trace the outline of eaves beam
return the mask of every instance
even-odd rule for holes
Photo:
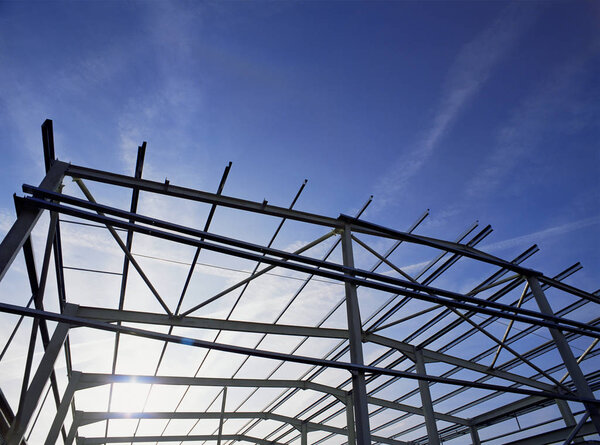
[[[14,314],[46,319],[66,323],[73,326],[83,326],[107,331],[118,332],[157,340],[183,344],[196,347],[220,350],[220,351],[272,359],[345,370],[351,372],[359,371],[372,374],[383,375],[461,386],[473,387],[495,391],[501,391],[527,395],[537,395],[550,398],[556,398],[582,402],[596,405],[600,404],[598,400],[556,392],[534,391],[522,388],[515,388],[498,385],[427,375],[399,370],[317,358],[288,354],[218,343],[155,332],[127,326],[118,326],[108,323],[100,322],[69,315],[55,313],[17,306],[5,303],[0,303],[0,311]]]
[[[323,431],[345,436],[347,436],[348,430],[316,422],[307,422],[297,418],[278,414],[266,411],[252,412],[140,412],[89,412],[77,411],[79,426],[82,426],[96,422],[115,419],[220,419],[221,417],[229,419],[254,419],[273,420],[284,423],[290,424],[300,431],[304,423],[309,431]],[[374,436],[373,439],[379,442],[394,445],[404,444],[405,442],[378,436]]]
[[[263,333],[277,335],[305,336],[325,338],[348,339],[348,330],[340,329],[277,324],[198,317],[170,317],[165,314],[143,312],[93,307],[79,306],[77,312],[78,317],[108,322],[127,322],[145,324],[207,329],[256,333]]]
[[[477,298],[378,274],[359,269],[350,270],[346,267],[335,263],[331,263],[247,243],[237,240],[228,239],[227,244],[231,243],[263,253],[269,253],[281,258],[266,257],[258,254],[173,233],[96,214],[37,198],[23,198],[22,202],[36,206],[109,225],[135,231],[182,244],[204,247],[208,250],[261,262],[278,265],[284,268],[363,286],[387,292],[396,293],[435,303],[440,303],[448,306],[487,314],[552,328],[581,333],[594,337],[600,337],[600,329],[589,326],[585,323],[561,318],[521,308],[519,309],[501,303],[481,300]],[[140,220],[146,220],[147,225],[164,224],[155,219],[135,215],[105,206],[98,206],[105,212],[117,213]],[[194,236],[225,240],[217,235],[169,224],[171,230],[184,230],[189,233],[199,232]],[[71,197],[65,197],[90,209],[91,203]],[[66,196],[37,190],[41,194],[58,198]],[[24,190],[34,190],[29,186],[24,186]]]

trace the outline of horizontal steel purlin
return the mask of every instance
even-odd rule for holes
[[[184,317],[170,317],[165,314],[154,313],[83,306],[78,306],[77,316],[107,322],[128,322],[183,327],[198,328],[214,330],[223,330],[281,335],[344,339],[348,338],[348,332],[344,329],[301,326],[242,321],[211,318],[205,318],[188,316]]]
[[[527,395],[535,395],[548,398],[555,398],[588,403],[600,405],[600,401],[593,399],[578,397],[556,392],[537,391],[520,388],[514,388],[498,385],[419,374],[397,370],[337,361],[280,353],[206,341],[177,336],[130,327],[116,325],[85,319],[79,317],[60,314],[12,305],[0,302],[0,311],[66,323],[75,326],[84,326],[107,331],[118,332],[158,340],[233,353],[270,359],[287,361],[305,364],[342,369],[350,372],[357,371],[379,375],[385,375],[462,386]]]
[[[241,332],[253,332],[280,335],[307,336],[326,338],[348,338],[347,330],[339,329],[310,327],[215,319],[191,317],[172,318],[162,314],[79,306],[76,316],[110,322],[125,322],[209,329],[218,329]],[[552,385],[525,377],[500,370],[492,369],[480,364],[423,348],[426,360],[444,362],[486,374],[549,391],[555,389]],[[414,351],[413,345],[376,334],[364,333],[363,340],[392,348],[410,356]]]
[[[594,337],[600,337],[600,329],[581,322],[543,314],[537,312],[460,294],[358,269],[352,269],[351,274],[376,279],[384,282],[376,282],[347,274],[320,269],[324,267],[345,270],[345,266],[313,259],[303,256],[261,247],[260,252],[271,253],[287,259],[277,259],[216,244],[163,231],[150,227],[135,224],[35,198],[24,198],[24,202],[36,206],[105,224],[132,230],[141,233],[183,244],[202,247],[206,249],[225,254],[276,265],[286,268],[388,292],[400,294],[431,302],[501,317],[532,324],[574,332]],[[113,213],[125,213],[128,218],[140,219],[144,217],[113,209]],[[186,228],[186,231],[198,232],[200,236],[209,238],[211,234]],[[288,259],[318,265],[314,267],[286,260]],[[107,214],[112,210],[108,207],[100,206]],[[148,217],[149,224],[159,221]],[[410,289],[414,289],[437,295],[430,295]],[[180,226],[171,225],[175,231]],[[88,207],[89,202],[84,201]],[[236,244],[242,242],[235,240]]]
[[[307,425],[308,431],[323,431],[346,436],[348,431],[346,429],[315,422],[307,422],[300,419],[269,412],[158,412],[89,412],[77,411],[76,414],[80,420],[79,425],[81,426],[105,420],[114,419],[220,419],[221,417],[229,419],[255,419],[272,420],[289,424],[300,430],[303,424]],[[373,439],[379,442],[394,445],[404,444],[405,442],[378,436],[373,436]]]
[[[339,400],[344,400],[348,393],[338,388],[305,380],[256,379],[183,377],[171,376],[148,376],[113,374],[81,373],[74,372],[77,376],[77,390],[110,383],[125,383],[148,384],[175,385],[198,386],[249,387],[292,388],[317,391],[334,396]],[[405,412],[423,415],[422,408],[412,406],[369,396],[368,403],[372,405],[381,406]],[[435,412],[435,418],[467,426],[468,421],[459,417]]]

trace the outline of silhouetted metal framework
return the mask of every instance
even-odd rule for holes
[[[18,253],[23,252],[31,289],[31,299],[18,306],[1,301],[0,311],[21,316],[3,351],[7,350],[24,317],[34,318],[19,404],[12,408],[3,396],[0,400],[2,440],[11,445],[25,443],[44,403],[50,390],[57,409],[45,443],[85,444],[194,441],[223,443],[246,442],[261,444],[314,443],[385,444],[498,443],[582,443],[598,437],[600,430],[599,402],[594,395],[600,384],[599,367],[582,366],[598,357],[599,296],[562,283],[582,266],[577,264],[552,277],[520,265],[538,250],[534,245],[510,262],[474,248],[492,231],[489,226],[476,233],[474,224],[452,242],[413,234],[427,215],[427,211],[404,233],[359,218],[370,201],[353,217],[344,215],[334,218],[293,209],[304,183],[288,208],[222,195],[230,165],[226,168],[216,194],[142,179],[146,143],[140,147],[133,177],[65,163],[55,158],[52,124],[48,119],[42,126],[46,174],[39,186],[23,185],[24,197],[14,197],[18,218],[0,245],[0,280],[5,275]],[[198,310],[238,289],[243,293],[248,285],[274,269],[293,271],[303,277],[292,302],[314,278],[343,284],[344,298],[315,326],[280,324],[281,313],[273,323],[195,316]],[[99,225],[108,229],[124,255],[118,308],[79,306],[67,300],[59,221],[67,215],[71,222]],[[121,413],[109,409],[90,412],[76,409],[78,390],[130,381],[138,383],[220,388],[221,410]],[[176,309],[169,307],[142,268],[132,250],[134,232],[196,248]],[[210,251],[255,262],[254,270],[247,278],[184,311],[183,302],[201,251]],[[223,378],[160,375],[159,367],[169,343],[242,355],[246,360]],[[76,328],[116,332],[111,374],[85,373],[72,368],[68,333]],[[209,227],[219,206],[237,210],[241,218],[251,212],[280,220],[277,229],[267,246],[214,234]],[[202,230],[137,213],[140,192],[209,204],[210,212]],[[109,420],[120,419],[217,419],[218,429],[174,435],[139,436],[117,437],[108,434]],[[124,335],[138,336],[164,343],[158,366],[143,377],[115,373],[120,338]],[[492,272],[469,292],[461,293],[434,286],[433,282],[461,259],[484,265]],[[284,363],[309,365],[300,379],[280,379],[272,371],[269,378],[255,379],[235,377],[250,356],[273,360],[279,370]],[[292,253],[271,247],[286,220],[320,227],[324,235]],[[133,267],[164,311],[160,313],[124,310],[128,274]],[[282,391],[259,411],[226,410],[227,389],[252,388],[249,398],[260,388],[278,388]],[[389,259],[401,244],[424,246],[436,253],[418,273],[409,274]],[[97,203],[83,181],[132,190],[129,211]],[[30,234],[43,212],[51,215],[40,271],[36,267]],[[361,289],[384,293],[390,298],[366,319],[358,307]],[[335,347],[322,358],[298,354],[297,349],[309,339],[334,339]],[[45,290],[52,260],[54,264],[60,312],[44,310]],[[268,335],[291,336],[300,342],[291,352],[283,353],[260,347]],[[220,332],[263,334],[253,348],[218,341]],[[295,413],[283,405],[307,390],[319,395]],[[213,341],[173,334],[174,328],[218,331]],[[106,423],[104,437],[82,437],[77,429],[101,420]],[[325,327],[325,320],[339,308],[346,309],[347,329]],[[60,389],[54,365],[62,350],[66,357],[68,384]],[[87,199],[63,194],[61,186],[64,177],[73,177]],[[423,322],[402,339],[386,335],[415,317]],[[354,248],[371,254],[375,265],[368,269],[355,267]],[[476,335],[494,343],[476,350],[455,348]],[[550,291],[562,294],[569,302],[555,313],[545,297]],[[306,254],[310,249],[332,238],[336,240],[321,259]],[[526,350],[518,345],[525,339],[549,333],[551,337]],[[512,422],[520,416],[540,412],[535,421],[515,430]],[[338,370],[338,380],[336,384],[319,384],[319,377],[328,370]],[[399,382],[417,382],[392,398],[383,396]],[[39,335],[45,351],[37,367],[33,367],[35,344]],[[229,432],[229,419],[245,419],[244,427]],[[380,253],[375,247],[377,238],[392,244],[386,253]],[[501,339],[490,328],[495,322],[506,325]],[[559,361],[536,360],[547,352],[558,353]],[[424,302],[419,312],[405,311],[411,301]],[[580,355],[573,352],[573,343],[589,345]],[[329,259],[341,243],[341,262]],[[363,354],[368,345],[377,353]],[[530,299],[536,309],[524,308]],[[502,351],[512,358],[499,360]],[[48,321],[57,322],[52,333]],[[385,273],[378,272],[381,266],[391,269]]]

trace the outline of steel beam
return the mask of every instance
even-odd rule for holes
[[[202,329],[218,330],[294,336],[306,336],[322,338],[334,338],[343,339],[348,338],[348,330],[332,328],[323,328],[277,324],[208,318],[196,317],[170,317],[164,314],[124,310],[120,311],[113,309],[80,306],[77,311],[77,315],[82,318],[110,322],[127,322],[144,324],[195,328]]]

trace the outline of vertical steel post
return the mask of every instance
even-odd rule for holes
[[[348,321],[350,356],[352,363],[364,365],[362,346],[362,327],[356,287],[356,285],[346,282],[345,286],[347,317]],[[352,372],[352,392],[355,418],[356,432],[356,436],[358,445],[371,445],[369,421],[367,398],[366,385],[364,372]],[[342,247],[343,263],[345,267],[354,268],[354,263],[352,246],[351,231],[349,226],[345,225],[341,235],[342,239]]]
[[[558,408],[564,421],[566,426],[575,426],[577,422],[576,421],[574,416],[568,404],[565,400],[559,399],[555,399]]]
[[[82,412],[80,411],[76,411],[73,417],[73,420],[67,436],[67,438],[65,442],[65,445],[71,445],[74,443],[78,428],[80,424],[81,420]]]
[[[75,392],[78,388],[79,380],[81,373],[76,371],[73,371],[67,387],[64,394],[46,439],[45,445],[53,445],[57,443],[58,436],[63,424]]]
[[[346,416],[348,436],[348,445],[356,445],[356,437],[354,423],[354,417],[352,399],[351,393],[347,393],[345,398],[346,412]]]
[[[220,419],[219,423],[218,436],[217,445],[221,445],[222,431],[223,431],[224,415],[226,406],[227,388],[228,387],[224,387],[223,389],[222,396],[222,401]]]
[[[6,440],[8,445],[19,445],[24,435],[25,431],[38,404],[42,395],[45,386],[53,372],[54,364],[61,349],[66,339],[70,326],[64,323],[59,323],[56,327],[51,340],[32,380],[23,401],[7,435]],[[69,315],[73,315],[73,311],[69,310]]]
[[[308,426],[306,422],[304,420],[301,424],[301,445],[308,445],[308,437],[307,439],[308,431]]]
[[[578,424],[568,404],[565,400],[561,399],[555,399],[555,401],[563,419],[566,426],[569,427],[574,427]],[[576,438],[572,440],[575,443],[582,443],[585,441],[581,438]]]
[[[586,379],[577,362],[569,345],[562,332],[555,328],[548,328],[553,339],[569,373],[576,387],[578,396],[591,399],[595,398],[588,384]],[[536,277],[529,276],[527,279],[535,299],[542,314],[554,316],[554,313]],[[597,405],[590,403],[583,403],[598,433],[600,433],[600,412]]]
[[[473,445],[481,445],[481,444],[477,428],[474,426],[470,426],[470,433]]]
[[[429,442],[427,443],[430,445],[440,445],[439,435],[437,429],[436,421],[434,415],[432,400],[429,387],[429,382],[424,380],[419,380],[418,382],[422,403],[422,408]],[[426,369],[422,349],[416,348],[415,351],[415,362],[416,370],[418,374],[426,375]]]

